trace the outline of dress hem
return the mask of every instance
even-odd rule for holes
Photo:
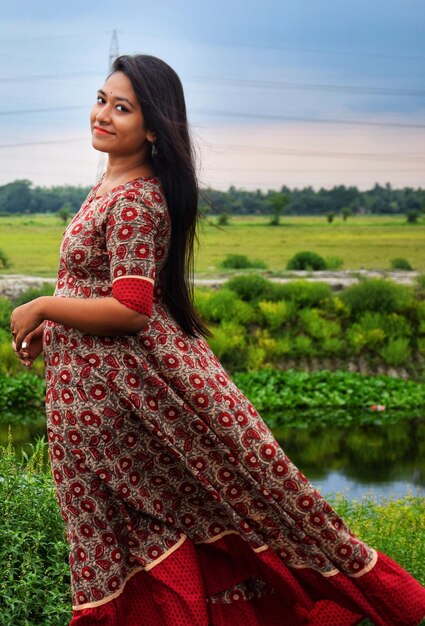
[[[97,607],[107,603],[113,600],[122,594],[128,581],[136,574],[141,571],[149,571],[162,562],[183,544],[188,539],[187,535],[183,535],[173,546],[159,557],[147,565],[138,567],[131,571],[124,580],[122,585],[119,590],[108,596],[98,601],[76,605],[72,605],[72,609],[76,611]],[[350,578],[359,578],[373,569],[377,562],[378,558],[377,550],[373,550],[373,557],[369,564],[356,574],[349,575],[336,568],[328,572],[323,572],[307,565],[293,565],[285,563],[287,567],[295,569],[307,569],[316,572],[325,578],[329,578],[339,574],[343,574]],[[194,546],[200,546],[213,543],[229,535],[234,534],[241,538],[240,533],[230,530],[221,533],[212,538],[206,540],[202,542],[197,542]],[[256,548],[251,548],[256,554],[272,549],[267,545]]]

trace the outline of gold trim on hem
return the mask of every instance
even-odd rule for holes
[[[150,563],[146,566],[141,566],[131,571],[124,580],[122,586],[114,593],[101,600],[80,605],[73,605],[72,610],[81,610],[96,607],[108,603],[120,595],[124,590],[125,586],[129,579],[133,577],[137,573],[141,571],[148,571],[161,562],[173,552],[182,545],[183,542],[187,539],[187,535],[182,535],[182,537],[168,550],[155,560]]]
[[[351,578],[359,578],[373,569],[373,568],[376,564],[378,559],[378,554],[376,550],[372,549],[371,549],[373,553],[373,556],[369,565],[364,568],[359,572],[355,574],[350,575],[346,574]]]
[[[130,572],[124,580],[122,585],[119,590],[103,599],[92,603],[86,603],[82,605],[72,606],[72,610],[80,610],[97,607],[111,601],[120,595],[124,590],[126,584],[130,578],[140,571],[149,571],[158,565],[183,544],[188,535],[182,535],[182,537],[168,550],[155,560],[145,566],[136,568]],[[373,555],[370,563],[358,573],[350,575],[336,568],[327,572],[322,572],[308,565],[295,565],[283,562],[287,567],[297,569],[311,569],[324,577],[332,577],[338,574],[343,574],[350,578],[359,578],[373,569],[377,562],[378,558],[378,554],[376,550],[372,549]],[[234,534],[241,536],[237,531],[227,530],[215,536],[204,541],[196,543],[195,545],[200,545],[212,543],[227,535]],[[266,544],[257,548],[251,548],[256,554],[271,548]]]

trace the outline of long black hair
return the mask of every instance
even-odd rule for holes
[[[196,312],[193,302],[193,251],[198,213],[198,185],[195,169],[193,149],[190,139],[183,88],[178,75],[168,64],[158,58],[148,55],[124,55],[117,58],[112,67],[112,73],[118,71],[123,72],[129,79],[135,92],[143,114],[146,128],[154,133],[156,154],[152,159],[155,174],[160,179],[166,199],[171,221],[171,236],[169,250],[162,273],[161,284],[164,300],[172,315],[186,333],[192,336],[208,336],[210,333]]]

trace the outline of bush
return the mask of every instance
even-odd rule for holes
[[[315,309],[306,308],[299,311],[299,318],[301,327],[306,334],[315,339],[324,339],[340,334],[340,326],[338,322],[330,320],[324,319],[319,310]]]
[[[230,220],[230,216],[226,213],[220,213],[217,217],[217,225],[221,226],[225,226],[229,224]]]
[[[409,359],[411,352],[408,339],[401,337],[390,339],[387,345],[379,351],[379,353],[386,363],[391,366],[397,367],[405,363]]]
[[[54,294],[55,288],[53,284],[45,283],[42,287],[36,288],[30,288],[21,293],[18,297],[14,299],[14,306],[16,307],[31,301],[39,297],[46,296],[50,296]]]
[[[266,269],[269,267],[263,261],[259,260],[250,260],[246,255],[228,254],[225,258],[220,264],[221,267],[225,269],[248,269],[252,268],[261,269]]]
[[[42,439],[32,446],[33,454],[25,465],[19,462],[9,437],[8,448],[0,448],[0,518],[1,530],[0,557],[0,606],[1,624],[35,626],[39,624],[51,626],[62,626],[68,623],[71,617],[70,575],[68,561],[69,548],[66,539],[64,526],[57,503],[50,471],[44,464],[46,442]]]
[[[285,301],[274,302],[270,301],[260,301],[258,305],[262,316],[267,326],[272,330],[277,330],[282,327],[284,323],[288,321],[293,316],[293,308]]]
[[[0,423],[30,424],[37,420],[44,419],[45,412],[44,411],[45,387],[44,380],[29,372],[25,372],[13,377],[4,374],[0,375]]]
[[[0,328],[10,332],[10,316],[12,312],[13,308],[11,301],[7,298],[3,296],[0,296]]]
[[[245,302],[254,302],[259,300],[260,298],[266,300],[274,300],[279,299],[279,296],[276,297],[277,292],[276,287],[274,284],[261,276],[253,274],[247,274],[245,275],[237,276],[226,282],[225,287],[233,291]]]
[[[234,322],[228,321],[222,321],[219,326],[212,328],[213,336],[207,340],[216,357],[222,361],[225,366],[233,369],[244,368],[246,365],[246,330]]]
[[[391,260],[391,269],[394,270],[408,271],[412,271],[413,269],[408,260],[400,257],[401,258],[395,258]]]
[[[325,283],[319,283],[304,281],[290,281],[288,283],[276,286],[275,295],[278,299],[293,302],[297,308],[326,306],[333,300],[333,295],[331,287]]]
[[[369,311],[384,313],[402,313],[407,311],[413,304],[413,291],[408,287],[396,284],[390,281],[378,279],[365,280],[343,291],[341,295],[341,299],[350,309],[350,317],[357,320],[364,312]]]
[[[211,293],[207,301],[207,305],[204,309],[202,313],[203,318],[208,321],[217,322],[225,320],[246,325],[255,320],[256,316],[253,308],[247,303],[239,299],[235,298],[235,294],[230,289],[222,288],[215,292]]]
[[[288,270],[308,270],[317,271],[326,269],[326,263],[324,259],[319,255],[313,252],[308,251],[304,251],[296,254],[288,261],[286,268]]]
[[[328,257],[325,257],[325,259],[326,269],[331,270],[337,270],[343,267],[344,263],[343,259],[337,256],[332,256]]]
[[[6,253],[1,249],[0,250],[0,269],[8,269],[10,266],[11,265],[8,257]]]

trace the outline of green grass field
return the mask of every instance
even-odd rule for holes
[[[269,226],[267,217],[249,216],[233,218],[228,226],[219,228],[212,223],[202,223],[199,228],[199,247],[196,254],[196,273],[213,275],[220,270],[219,263],[228,254],[243,254],[252,259],[262,259],[274,273],[284,271],[288,259],[301,250],[312,250],[325,257],[334,256],[342,258],[344,262],[343,269],[389,269],[391,258],[405,257],[416,270],[425,271],[425,223],[407,224],[404,216],[389,217],[367,216],[352,217],[345,223],[340,219],[329,225],[323,217],[285,217],[279,227]],[[0,249],[6,253],[11,262],[11,267],[2,273],[18,273],[45,276],[54,276],[57,268],[59,244],[65,227],[56,215],[33,215],[32,216],[0,217]]]

